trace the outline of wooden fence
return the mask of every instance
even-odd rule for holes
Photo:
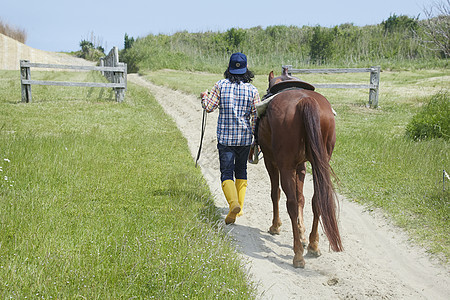
[[[103,66],[81,66],[31,63],[26,60],[20,60],[21,79],[22,101],[28,103],[32,102],[31,85],[43,85],[62,86],[85,87],[100,87],[113,88],[116,96],[116,101],[121,102],[124,100],[125,92],[127,88],[127,64],[118,62],[118,52],[117,47],[114,47],[107,56],[109,58],[104,60],[105,62]],[[30,70],[32,67],[41,68],[66,69],[76,70],[99,71],[110,81],[109,83],[93,82],[68,82],[54,81],[32,80]]]
[[[100,58],[100,67],[119,67],[125,65],[124,63],[119,62],[119,59],[118,48],[114,46],[106,57]],[[116,76],[118,75],[111,71],[105,70],[106,71],[102,71],[102,76],[103,75],[111,82],[115,82],[117,81]],[[125,80],[126,78],[126,69],[125,67]]]
[[[287,67],[290,75],[293,73],[351,73],[355,73],[370,72],[370,80],[368,85],[362,84],[313,84],[314,87],[319,88],[341,88],[345,89],[352,88],[360,88],[369,89],[369,105],[372,107],[377,107],[378,105],[379,94],[380,72],[380,67],[376,66],[368,68],[351,68],[329,69],[293,69],[291,65],[287,65],[282,67],[284,68]]]

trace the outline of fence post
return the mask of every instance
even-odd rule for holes
[[[113,82],[118,83],[125,83],[126,85],[126,80],[127,76],[126,67],[127,67],[125,63],[118,63],[117,67],[118,66],[122,66],[124,68],[123,72],[114,72],[114,78]],[[116,96],[116,101],[119,102],[123,102],[125,95],[126,88],[114,88],[114,89]]]
[[[118,66],[119,62],[119,58],[118,47],[114,46],[113,49],[114,53],[113,51],[114,54],[113,55],[114,59],[113,64],[114,68],[116,66]]]
[[[113,67],[118,67],[119,65],[119,61],[118,48],[114,46],[112,50],[111,49],[112,58],[112,62],[111,62]],[[112,72],[112,82],[117,83],[123,83],[122,72]],[[124,94],[123,89],[119,88],[114,88],[115,93],[117,102],[122,102],[124,99]]]
[[[110,51],[106,57],[101,59],[101,65],[103,62],[106,67],[123,67],[123,71],[118,72],[114,71],[104,71],[104,75],[110,82],[115,83],[125,83],[125,88],[113,88],[115,93],[117,103],[118,102],[123,102],[125,96],[125,92],[127,89],[126,85],[127,83],[127,64],[119,62],[119,52],[117,47],[115,46]]]
[[[31,78],[30,67],[24,67],[23,68],[22,63],[27,63],[30,61],[26,60],[22,60],[20,61],[21,79],[21,86],[22,98],[22,102],[28,103],[32,102],[31,89],[31,85],[29,84],[25,84],[24,85],[23,80],[31,80]]]
[[[287,68],[288,70],[288,75],[291,76],[292,76],[292,65],[282,65],[282,68],[281,73],[283,73],[283,68]]]
[[[375,86],[375,88],[370,88],[369,93],[369,105],[376,108],[378,105],[379,92],[380,72],[380,66],[375,66],[377,67],[372,66],[371,69],[372,69],[370,73],[370,84]]]
[[[106,55],[105,62],[105,66],[109,67],[113,66],[111,62],[111,57],[109,54],[107,57]],[[104,74],[104,75],[107,79],[107,80],[111,82],[111,73],[113,73],[109,71],[105,71]]]
[[[104,57],[100,58],[100,67],[104,67],[105,66]],[[104,77],[105,76],[105,72],[103,71],[101,71],[101,73]]]

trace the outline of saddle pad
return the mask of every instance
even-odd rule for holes
[[[265,99],[261,102],[256,104],[257,117],[260,118],[265,112],[268,106],[271,101],[277,94],[275,94]]]

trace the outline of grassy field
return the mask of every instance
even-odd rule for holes
[[[359,89],[346,90],[332,89],[323,89],[319,91],[329,99],[337,113],[337,143],[332,160],[333,167],[340,180],[339,191],[347,197],[368,207],[368,209],[381,208],[394,222],[407,230],[414,242],[424,247],[444,261],[448,261],[450,254],[450,225],[449,221],[450,209],[450,182],[446,181],[447,189],[443,192],[443,169],[450,170],[450,142],[440,139],[416,142],[405,137],[405,128],[409,121],[429,97],[450,86],[450,72],[446,69],[381,72],[380,108],[375,109],[367,108],[368,91]],[[197,95],[206,88],[210,89],[217,80],[222,78],[222,74],[197,73],[166,70],[145,73],[146,77],[156,83]],[[338,82],[368,84],[369,74],[353,74],[305,75],[300,78],[311,83],[334,83]],[[256,75],[254,83],[262,95],[267,88],[267,75]]]
[[[111,89],[33,86],[33,104],[20,104],[20,85],[17,71],[0,71],[0,279],[0,298],[147,298],[168,299],[191,298],[210,299],[253,298],[256,291],[233,250],[232,243],[216,224],[218,217],[209,191],[198,169],[194,167],[185,140],[172,122],[146,90],[130,83],[125,103],[116,103]],[[339,192],[369,208],[381,208],[398,224],[408,230],[413,240],[447,262],[449,255],[449,181],[445,193],[442,189],[442,169],[450,169],[449,144],[442,139],[414,142],[405,137],[405,126],[428,97],[450,85],[449,71],[435,70],[383,72],[379,109],[367,109],[368,90],[322,90],[337,112],[337,144],[333,159],[333,166],[340,180]],[[152,81],[195,95],[212,86],[223,75],[162,70],[145,74]],[[99,81],[104,79],[94,73],[32,72],[35,79],[60,80]],[[334,82],[368,83],[368,74],[336,75],[308,75],[301,78],[311,83]],[[254,82],[262,95],[267,87],[267,75],[257,75]]]
[[[254,290],[229,239],[221,230],[212,197],[199,169],[195,168],[184,138],[147,90],[129,83],[125,103],[116,103],[111,89],[91,88],[63,88],[51,86],[32,86],[33,103],[27,104],[19,103],[21,97],[18,71],[0,71],[0,279],[0,298],[117,299],[143,298],[170,299],[218,299],[253,298]],[[79,81],[102,81],[101,76],[93,73],[35,72],[32,79]]]

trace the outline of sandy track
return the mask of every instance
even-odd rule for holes
[[[433,263],[422,249],[409,243],[405,234],[390,224],[379,214],[367,212],[360,206],[348,201],[340,195],[340,225],[345,251],[341,253],[331,252],[323,232],[320,233],[322,256],[318,258],[306,258],[306,269],[295,269],[292,265],[292,233],[283,195],[280,204],[280,216],[284,224],[280,235],[273,236],[268,233],[268,229],[271,224],[272,210],[269,189],[269,179],[263,161],[256,165],[249,165],[249,182],[244,209],[244,216],[238,218],[236,224],[225,227],[236,240],[237,249],[247,263],[249,273],[257,284],[260,299],[450,299],[450,273],[448,267]],[[192,155],[195,160],[199,144],[202,112],[199,98],[155,85],[131,73],[129,81],[147,87],[173,119],[187,140]],[[225,217],[227,210],[227,204],[221,190],[215,132],[217,112],[209,113],[201,158],[199,164],[212,192],[215,196],[217,206]],[[307,176],[305,184],[305,223],[308,235],[312,221],[311,200],[313,190],[311,177]]]

